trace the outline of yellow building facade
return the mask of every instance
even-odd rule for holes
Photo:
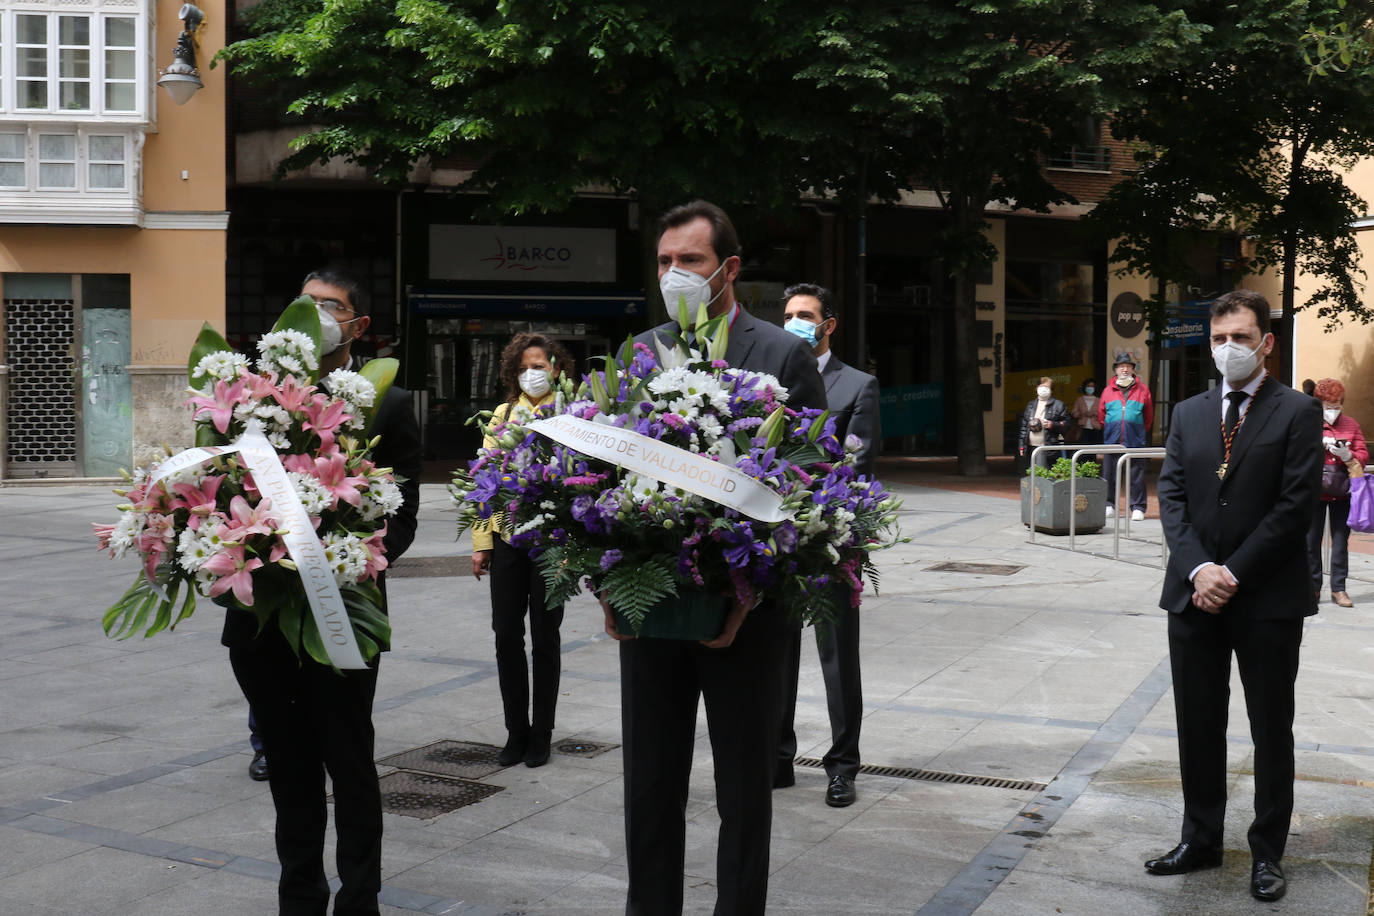
[[[226,232],[226,71],[208,66],[224,43],[227,12],[223,0],[208,0],[198,7],[204,19],[185,44],[193,44],[203,86],[178,105],[157,82],[187,24],[178,18],[181,2],[142,0],[25,0],[0,6],[0,358],[0,435],[4,435],[0,479],[103,478],[148,461],[163,444],[186,445],[190,437],[184,361],[203,321],[224,328]]]

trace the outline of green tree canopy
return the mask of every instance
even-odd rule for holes
[[[1196,37],[1182,13],[1134,0],[915,0],[911,2],[764,0],[650,6],[633,0],[581,3],[547,0],[263,0],[248,16],[253,36],[224,51],[238,74],[279,87],[291,109],[309,123],[287,168],[340,156],[362,164],[383,180],[401,180],[420,158],[466,155],[478,163],[467,188],[486,191],[495,213],[562,209],[579,190],[600,187],[637,195],[647,215],[691,196],[781,210],[808,189],[835,196],[855,212],[914,187],[935,191],[949,217],[940,257],[956,281],[958,452],[963,473],[985,473],[980,384],[974,331],[974,279],[996,254],[985,238],[984,209],[993,200],[1037,211],[1070,198],[1045,177],[1044,155],[1075,142],[1085,118],[1112,110],[1165,58]]]

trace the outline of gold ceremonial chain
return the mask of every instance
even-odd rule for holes
[[[1223,481],[1228,471],[1230,457],[1234,440],[1248,416],[1249,409],[1242,411],[1235,427],[1227,434],[1225,427],[1225,414],[1223,414],[1221,425],[1224,447],[1224,458],[1216,472],[1219,479]],[[1267,383],[1270,376],[1266,374],[1254,394],[1249,396],[1252,403]]]

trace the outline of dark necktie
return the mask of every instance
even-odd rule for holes
[[[1242,403],[1248,398],[1248,394],[1242,390],[1231,390],[1226,396],[1229,402],[1224,419],[1224,434],[1227,439],[1231,437],[1240,420]]]

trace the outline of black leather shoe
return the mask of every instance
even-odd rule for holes
[[[251,780],[258,781],[265,781],[269,778],[268,773],[268,766],[264,751],[259,750],[255,752],[254,756],[248,768],[248,772]]]
[[[523,759],[526,766],[532,768],[540,767],[549,761],[551,750],[551,732],[534,732],[531,736],[528,747]]]
[[[838,775],[831,778],[826,794],[825,801],[828,806],[835,807],[845,807],[854,803],[856,799],[856,792],[853,778]]]
[[[520,735],[510,734],[506,744],[499,753],[497,759],[498,764],[504,767],[513,765],[524,759],[529,743],[529,734],[525,733]]]
[[[1269,902],[1280,900],[1286,894],[1286,879],[1278,862],[1267,859],[1256,859],[1252,865],[1251,880],[1251,895],[1259,900]]]
[[[774,789],[791,787],[795,785],[795,780],[794,771],[790,761],[785,764],[779,763],[776,768],[773,784]]]
[[[1181,843],[1172,850],[1161,857],[1149,860],[1145,864],[1145,869],[1153,875],[1172,875],[1183,874],[1199,870],[1218,867],[1222,864],[1222,853],[1220,849],[1209,848],[1187,843]]]

